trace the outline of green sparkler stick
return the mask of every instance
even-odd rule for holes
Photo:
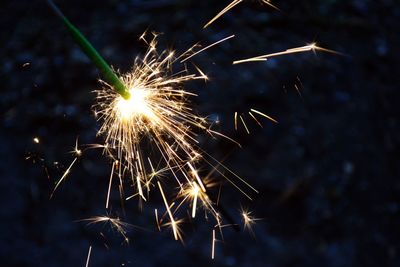
[[[96,50],[80,31],[70,22],[52,0],[47,0],[47,2],[50,7],[54,12],[63,22],[71,35],[83,51],[101,72],[106,82],[108,82],[124,99],[129,99],[130,94],[125,86],[119,77],[115,73],[103,58]]]

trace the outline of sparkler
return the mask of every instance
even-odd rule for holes
[[[184,63],[201,52],[234,37],[231,35],[196,51],[197,45],[193,46],[181,55],[176,55],[175,51],[158,51],[156,33],[149,40],[145,33],[140,37],[149,47],[144,56],[136,58],[131,72],[121,75],[115,73],[82,34],[70,22],[50,0],[48,2],[57,15],[61,18],[76,41],[104,76],[103,87],[96,91],[96,103],[93,107],[96,118],[101,124],[98,134],[105,137],[104,145],[99,145],[112,162],[105,207],[108,210],[113,177],[118,175],[121,199],[123,195],[123,177],[127,177],[135,192],[127,200],[137,196],[140,201],[148,201],[151,189],[157,186],[165,206],[165,214],[160,214],[155,208],[155,217],[158,230],[163,226],[170,226],[175,240],[182,240],[180,225],[184,220],[177,218],[178,209],[185,204],[191,207],[191,217],[195,219],[198,208],[202,207],[207,215],[211,213],[217,223],[212,231],[212,260],[215,256],[216,228],[222,229],[222,219],[216,204],[207,192],[214,184],[200,174],[197,166],[203,163],[208,164],[212,170],[224,177],[247,197],[252,198],[236,182],[226,176],[219,168],[228,172],[252,191],[257,192],[257,190],[198,146],[197,132],[220,136],[235,142],[227,136],[213,130],[207,118],[196,114],[189,100],[197,95],[185,89],[185,83],[195,80],[208,80],[207,76],[195,65],[196,73],[191,73]],[[319,50],[334,53],[338,52],[320,47],[314,43],[310,45],[288,49],[284,51],[234,61],[233,64],[238,64],[255,61],[265,61],[271,57],[294,53]],[[129,241],[125,228],[129,225],[118,218],[112,218],[108,216],[98,216],[86,220],[89,224],[107,222],[123,236],[126,242]],[[54,191],[63,182],[82,153],[77,140],[73,151],[74,159],[56,185]],[[249,109],[248,115],[262,128],[258,115],[278,124],[274,118],[256,109]],[[259,219],[251,216],[251,212],[242,211],[243,227],[252,233],[252,225]],[[171,183],[164,173],[169,173],[175,181],[174,187],[178,186],[178,191],[171,200],[163,187],[164,181],[171,189]],[[234,0],[203,27],[208,26],[244,0]],[[251,133],[242,115],[235,112],[234,116],[235,130],[239,118],[247,133]],[[275,8],[277,7],[266,0],[261,1]],[[182,64],[179,71],[175,70],[177,64]],[[164,218],[169,218],[169,222],[162,224]],[[90,247],[87,260],[88,265],[91,251]]]
[[[108,209],[113,176],[118,175],[120,182],[120,191],[122,197],[122,177],[128,176],[136,191],[132,196],[139,196],[139,200],[146,201],[156,179],[170,222],[164,225],[171,226],[176,240],[181,239],[179,224],[183,221],[173,216],[186,201],[190,202],[192,206],[192,218],[196,216],[197,207],[201,206],[206,210],[212,213],[219,223],[219,215],[206,191],[206,187],[196,168],[197,163],[203,160],[225,177],[211,162],[216,160],[199,148],[194,131],[203,131],[211,135],[217,135],[232,140],[222,134],[212,130],[206,118],[196,115],[192,108],[188,99],[196,94],[185,90],[183,84],[188,81],[197,80],[208,80],[207,76],[196,66],[197,74],[190,74],[185,64],[183,69],[177,72],[172,69],[175,62],[183,63],[194,56],[218,44],[234,37],[234,35],[229,36],[196,51],[197,45],[193,46],[178,57],[174,51],[157,52],[157,35],[153,33],[153,39],[147,40],[145,33],[139,38],[148,44],[148,50],[142,58],[137,57],[131,72],[119,78],[79,31],[69,21],[50,0],[49,5],[63,21],[74,38],[89,57],[102,72],[106,79],[103,83],[104,87],[97,91],[96,103],[93,108],[97,118],[102,124],[97,134],[105,136],[105,142],[103,146],[105,154],[112,160],[112,164],[106,200],[106,209]],[[169,171],[180,189],[176,197],[183,197],[181,203],[172,209],[176,202],[169,203],[160,182],[160,172]],[[122,225],[118,219],[112,219],[106,216],[92,218],[93,223],[108,221],[126,238]],[[82,153],[77,142],[74,151],[75,158],[55,186],[55,191],[66,178],[72,168]],[[151,159],[155,158],[154,154],[158,155],[157,165],[161,164],[165,166],[155,170]],[[255,191],[248,183],[235,174],[235,177]],[[231,180],[226,178],[237,188],[244,193],[242,189]],[[143,149],[147,142],[151,146],[150,150]],[[219,162],[218,166],[232,172]],[[156,218],[158,227],[161,221]],[[210,159],[205,159],[203,154],[207,155]]]
[[[224,165],[199,147],[195,132],[199,131],[212,135],[218,135],[233,140],[213,130],[206,118],[195,114],[188,99],[197,95],[184,89],[184,84],[189,81],[208,79],[203,72],[196,67],[197,74],[190,74],[186,66],[178,72],[173,72],[174,64],[184,62],[201,52],[233,37],[229,36],[196,51],[191,48],[179,56],[175,56],[175,51],[157,51],[157,34],[153,35],[149,41],[144,34],[139,38],[148,44],[148,49],[143,57],[137,57],[130,72],[121,77],[130,94],[130,98],[126,100],[105,83],[104,87],[97,91],[96,103],[93,108],[97,118],[102,124],[97,134],[105,136],[104,151],[114,163],[112,166],[106,204],[108,206],[112,178],[115,174],[120,177],[127,176],[135,191],[133,195],[127,198],[138,197],[140,201],[147,201],[151,190],[156,182],[165,206],[165,214],[159,217],[159,211],[155,208],[155,216],[158,230],[163,226],[171,227],[175,240],[182,240],[180,225],[183,221],[176,216],[179,212],[180,208],[187,205],[191,207],[191,217],[195,218],[199,207],[203,208],[206,214],[211,214],[219,226],[222,220],[220,210],[226,217],[226,213],[218,207],[210,196],[208,190],[218,184],[200,174],[196,166],[206,164],[210,166],[212,170],[210,174],[216,172],[225,178],[251,200],[251,196],[232,179],[226,176],[220,169],[228,172],[251,190],[257,192],[253,187]],[[178,193],[170,201],[162,183],[168,183],[167,188],[171,188],[170,178],[174,178]],[[155,169],[153,163],[156,158],[159,166]],[[167,223],[162,223],[166,216],[170,221]],[[118,162],[118,171],[115,171],[115,162]],[[143,149],[150,143],[149,149]],[[168,172],[172,176],[165,177]]]

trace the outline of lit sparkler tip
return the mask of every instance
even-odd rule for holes
[[[40,139],[38,137],[34,137],[33,140],[34,143],[39,144],[40,143]]]

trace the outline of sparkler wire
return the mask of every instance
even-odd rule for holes
[[[48,5],[54,12],[63,22],[71,35],[82,50],[100,71],[103,75],[105,80],[125,99],[129,99],[130,94],[126,87],[121,80],[103,58],[79,30],[72,24],[55,4],[52,0],[47,0]]]

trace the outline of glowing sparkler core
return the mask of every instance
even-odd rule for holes
[[[118,99],[115,107],[117,108],[119,116],[122,120],[128,121],[135,117],[139,119],[143,117],[150,119],[155,119],[156,116],[154,114],[151,110],[147,101],[150,96],[150,91],[142,88],[132,88],[129,90],[130,96],[128,99],[121,97]]]

